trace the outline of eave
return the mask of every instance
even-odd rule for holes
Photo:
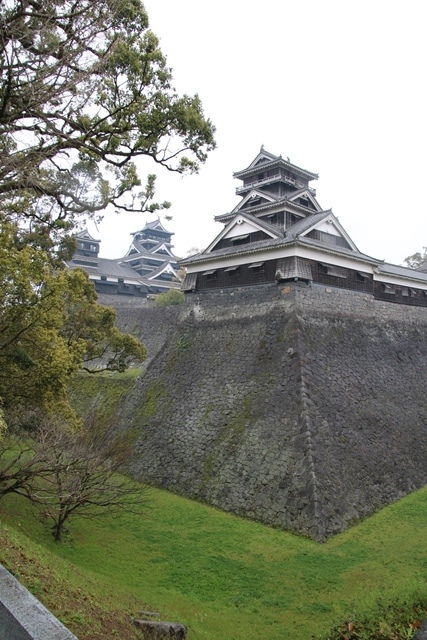
[[[321,211],[314,211],[314,210],[294,202],[288,199],[283,199],[271,203],[254,207],[250,209],[250,213],[252,215],[256,212],[260,212],[268,210],[276,210],[277,208],[282,209],[287,206],[291,207],[306,214],[313,215]],[[244,213],[249,211],[243,209],[241,210],[237,208],[231,212],[225,214],[221,214],[214,217],[214,220],[220,222],[227,222],[235,215],[239,212]]]
[[[252,174],[259,173],[258,172],[272,169],[276,166],[282,166],[304,177],[309,180],[316,180],[320,177],[317,173],[311,172],[289,162],[285,160],[281,157],[263,164],[262,165],[249,168],[239,171],[233,173],[233,177],[240,179],[247,177]]]
[[[349,250],[336,250],[333,246],[310,239],[300,238],[281,242],[273,241],[268,245],[256,247],[255,244],[241,245],[241,251],[234,251],[218,254],[213,253],[201,255],[192,259],[188,258],[191,262],[179,261],[180,265],[186,266],[210,263],[228,258],[239,257],[246,255],[265,253],[294,247],[298,247],[314,249],[332,255],[375,266],[383,264],[384,261]]]

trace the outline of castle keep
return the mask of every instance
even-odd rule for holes
[[[331,210],[323,211],[316,198],[316,191],[308,184],[318,178],[318,174],[304,170],[279,156],[275,156],[262,148],[248,168],[234,174],[243,184],[235,191],[243,198],[231,212],[215,217],[225,227],[205,251],[180,262],[187,268],[187,277],[183,287],[187,291],[200,291],[275,282],[296,281],[320,284],[373,294],[375,298],[410,305],[427,306],[427,264],[418,271],[386,263],[360,252]]]
[[[98,294],[107,296],[106,304],[114,305],[113,300],[107,298],[112,295],[128,299],[137,298],[146,298],[148,294],[156,294],[168,291],[171,288],[180,288],[176,278],[178,267],[172,248],[171,238],[173,234],[165,229],[159,219],[146,223],[143,229],[133,233],[131,246],[123,258],[115,259],[100,258],[98,254],[100,249],[100,240],[92,237],[86,228],[76,235],[77,247],[72,260],[67,263],[70,269],[81,268],[85,270],[93,283]]]
[[[235,175],[243,181],[241,202],[233,212],[219,217],[225,228],[205,251],[184,261],[187,268],[185,305],[164,310],[158,309],[119,307],[119,318],[123,328],[136,327],[149,348],[151,360],[121,409],[120,426],[138,434],[130,470],[134,477],[237,514],[323,540],[427,482],[427,342],[427,273],[383,263],[360,252],[330,210],[322,211],[309,182],[317,176],[262,150],[248,169]]]

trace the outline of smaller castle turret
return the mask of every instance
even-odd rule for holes
[[[92,237],[86,227],[85,229],[76,234],[77,248],[74,255],[77,256],[83,256],[89,258],[98,258],[99,251],[100,247],[100,241]]]

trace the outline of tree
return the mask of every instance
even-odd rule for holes
[[[146,351],[136,338],[120,332],[114,325],[115,313],[113,309],[99,305],[93,285],[84,271],[79,269],[72,271],[53,267],[49,254],[36,248],[22,240],[20,231],[16,223],[3,223],[1,227],[0,244],[0,394],[5,410],[22,405],[43,407],[51,413],[55,411],[71,416],[72,412],[67,402],[67,384],[71,374],[97,360],[97,368],[122,371],[133,362],[139,362],[145,359]]]
[[[55,540],[59,541],[65,529],[65,524],[71,516],[78,514],[82,517],[94,518],[107,513],[114,514],[124,511],[142,514],[146,501],[147,488],[140,483],[134,483],[118,473],[130,456],[132,443],[130,437],[115,433],[111,426],[106,428],[93,421],[90,425],[78,432],[65,429],[48,429],[38,436],[38,446],[49,461],[51,473],[40,482],[36,483],[33,490],[34,503],[47,521],[52,523],[52,532]]]
[[[43,521],[51,525],[54,538],[59,542],[65,530],[65,523],[74,515],[78,514],[82,517],[93,518],[106,513],[113,514],[123,511],[142,513],[146,502],[146,488],[141,484],[133,483],[119,472],[131,453],[132,441],[129,436],[115,433],[111,426],[103,427],[93,419],[80,430],[71,430],[59,420],[54,425],[44,417],[36,414],[37,428],[26,432],[20,431],[17,435],[9,434],[0,446],[0,497],[12,493],[28,498],[43,517]]]
[[[146,160],[180,173],[196,171],[214,145],[214,127],[204,116],[198,96],[179,96],[172,86],[172,76],[154,34],[148,28],[148,17],[139,0],[5,0],[0,3],[0,394],[6,408],[17,401],[58,408],[64,397],[67,377],[83,365],[92,370],[94,364],[121,371],[133,360],[142,360],[146,352],[133,337],[120,333],[114,326],[114,311],[96,305],[94,289],[82,271],[66,272],[63,261],[73,251],[73,232],[84,216],[96,217],[109,204],[119,210],[152,211],[170,205],[153,203],[155,176],[149,175],[144,189],[134,161]]]
[[[418,252],[412,255],[407,257],[404,261],[408,267],[415,269],[419,268],[422,265],[427,261],[427,247],[423,247],[422,252]]]
[[[196,171],[214,145],[214,126],[204,117],[199,96],[178,96],[172,85],[172,76],[155,35],[148,28],[148,16],[139,0],[5,0],[0,7],[0,152],[2,159],[0,174],[1,218],[31,220],[35,228],[59,234],[71,229],[80,216],[95,215],[111,204],[118,210],[152,211],[169,207],[169,203],[149,203],[154,196],[155,176],[149,174],[144,190],[134,160],[148,158],[169,170],[182,173]]]
[[[51,467],[47,458],[44,454],[46,450],[36,448],[35,439],[27,436],[23,438],[23,433],[17,434],[9,429],[5,433],[4,437],[0,441],[0,498],[11,493],[32,499],[36,480],[40,480],[48,476],[51,472]]]

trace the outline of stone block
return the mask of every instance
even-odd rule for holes
[[[78,640],[75,636],[56,618],[13,576],[0,564],[0,638],[6,640]]]
[[[134,620],[135,626],[142,631],[145,640],[184,640],[187,634],[187,630],[185,626],[179,623],[163,621],[141,620]]]
[[[427,620],[425,620],[420,628],[413,637],[413,640],[427,640]]]

